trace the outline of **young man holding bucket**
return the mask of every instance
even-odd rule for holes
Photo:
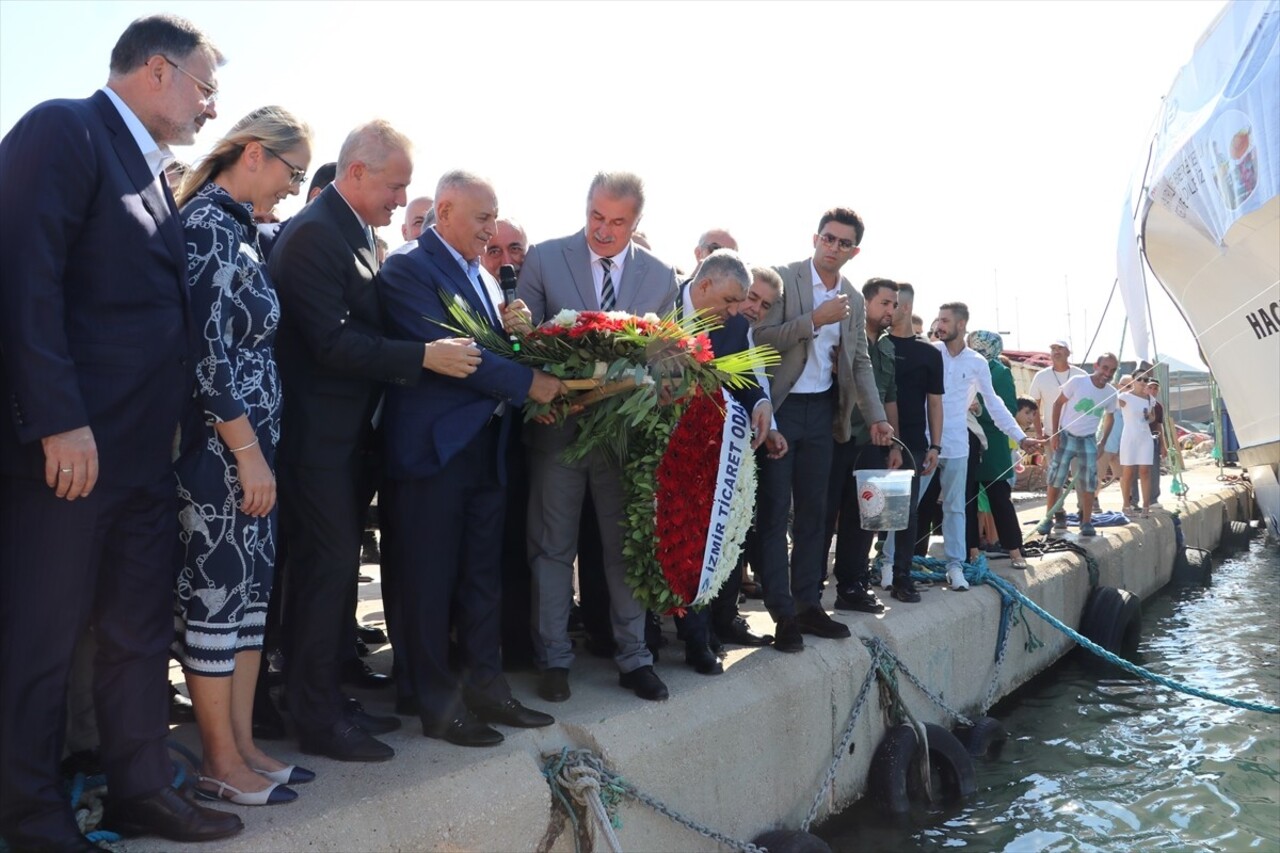
[[[871,445],[869,424],[856,405],[851,412],[849,441],[835,441],[829,480],[824,546],[829,553],[832,537],[838,532],[834,569],[837,591],[835,606],[836,610],[881,613],[885,609],[873,593],[869,570],[869,552],[876,533],[863,527],[858,498],[858,483],[854,475],[857,470],[898,469],[902,464],[901,452],[896,445],[887,448]],[[894,346],[884,334],[892,322],[898,299],[898,285],[889,279],[871,278],[862,288],[865,307],[865,333],[877,389],[889,423],[897,434],[898,428]]]

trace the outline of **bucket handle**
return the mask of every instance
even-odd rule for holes
[[[918,466],[914,456],[905,444],[895,436],[890,440],[900,447],[902,451],[910,462],[910,469],[914,476],[918,476]],[[856,470],[862,454],[868,447],[874,445],[863,445],[859,450],[855,457],[854,464]]]

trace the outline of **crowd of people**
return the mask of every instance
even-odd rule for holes
[[[381,119],[353,128],[333,161],[315,170],[304,208],[284,223],[272,222],[272,208],[304,187],[313,159],[311,129],[286,109],[267,105],[242,118],[197,164],[178,169],[169,146],[190,144],[216,110],[221,52],[189,21],[163,14],[134,21],[113,48],[108,84],[88,98],[38,104],[0,141],[3,388],[12,410],[0,435],[4,569],[0,581],[0,832],[12,850],[90,850],[57,783],[66,739],[68,684],[92,683],[101,768],[109,780],[105,828],[184,841],[219,840],[243,829],[240,817],[197,804],[196,798],[247,805],[287,804],[317,773],[273,758],[255,739],[259,712],[276,710],[265,693],[263,649],[282,649],[291,728],[303,753],[339,761],[384,762],[395,752],[380,736],[417,717],[426,736],[473,748],[502,743],[501,727],[548,727],[555,718],[514,698],[503,670],[527,664],[538,670],[537,695],[548,705],[570,700],[574,622],[586,630],[588,650],[614,658],[620,687],[645,700],[664,701],[670,690],[656,671],[655,621],[629,590],[623,553],[624,487],[620,462],[600,450],[566,462],[576,420],[522,422],[522,405],[564,398],[562,381],[445,331],[445,294],[463,300],[501,334],[517,333],[569,309],[716,317],[711,343],[717,355],[772,345],[781,361],[753,387],[733,391],[750,414],[760,471],[755,525],[745,552],[775,629],[757,635],[739,613],[740,571],[706,608],[679,620],[688,667],[718,676],[725,644],[802,652],[806,636],[840,640],[852,634],[821,605],[833,538],[836,610],[883,613],[877,585],[905,604],[921,601],[910,572],[937,504],[951,590],[967,589],[963,566],[978,550],[976,495],[981,486],[1014,568],[1026,567],[1010,492],[1014,445],[1029,453],[1052,441],[1051,501],[1074,465],[1086,536],[1096,473],[1095,427],[1120,407],[1120,464],[1143,472],[1153,447],[1135,439],[1153,411],[1135,389],[1109,390],[1117,359],[1108,353],[1080,377],[1057,344],[1049,380],[1033,382],[1034,400],[1016,400],[998,333],[970,329],[966,304],[944,302],[926,339],[911,284],[873,277],[858,291],[843,272],[860,251],[866,225],[850,207],[822,212],[805,258],[775,267],[746,265],[730,232],[711,228],[698,240],[691,276],[648,251],[639,232],[644,183],[629,172],[598,173],[588,187],[583,229],[531,245],[517,221],[500,217],[495,186],[470,171],[446,172],[430,197],[406,198],[413,175],[413,144]],[[390,678],[360,669],[353,626],[360,561],[375,493],[386,627],[395,658]],[[916,515],[886,542],[873,579],[872,534],[861,527],[853,471],[914,466]],[[203,746],[194,786],[175,788],[166,744],[170,654],[180,660]],[[354,660],[355,673],[394,687],[394,714],[373,714],[342,692]],[[403,207],[402,245],[390,252],[377,233]],[[514,294],[498,285],[508,265],[517,276]]]

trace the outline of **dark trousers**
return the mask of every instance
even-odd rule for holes
[[[507,481],[505,518],[501,557],[501,615],[502,655],[504,666],[525,668],[533,665],[531,612],[532,586],[527,547],[527,522],[529,491],[528,469],[524,445],[520,437],[521,419],[514,416],[508,442],[506,464]]]
[[[391,557],[399,574],[402,609],[405,663],[425,724],[439,724],[453,719],[461,712],[464,688],[484,701],[505,702],[511,693],[501,672],[500,648],[502,534],[507,496],[497,470],[501,421],[494,419],[436,475],[420,479],[384,481],[382,489],[383,515],[390,525],[384,529],[383,553]],[[458,641],[463,654],[461,679],[452,672],[448,658],[451,608]],[[431,527],[424,533],[424,519]]]
[[[915,556],[927,556],[931,536],[935,534],[941,535],[942,512],[939,500],[941,489],[941,478],[936,470],[920,498],[918,507],[915,546],[913,550]]]
[[[579,527],[577,569],[580,617],[586,634],[606,646],[612,642],[612,623],[610,615],[610,597],[604,570],[603,545],[597,516],[588,485],[584,498]]]
[[[834,570],[838,592],[870,588],[874,582],[869,576],[870,550],[878,533],[862,528],[855,472],[859,470],[884,469],[887,465],[887,448],[871,445],[858,445],[851,441],[844,443],[835,443],[828,490],[825,548],[829,554],[831,539],[836,538]],[[916,502],[918,495],[918,480],[912,480],[911,511],[907,527],[895,532],[894,578],[904,580],[910,574],[912,553],[915,540]]]
[[[823,547],[828,479],[834,444],[833,433],[834,391],[818,394],[790,394],[775,413],[778,427],[787,440],[790,451],[781,459],[765,459],[761,462],[757,508],[762,562],[755,567],[757,580],[763,583],[765,605],[775,620],[794,616],[799,611],[820,606],[821,585],[826,563],[826,552]],[[794,510],[791,553],[788,561],[787,525],[788,511]]]
[[[981,462],[983,452],[981,442],[971,430],[968,434],[969,440],[969,454],[967,462],[965,486],[965,530],[966,560],[969,550],[977,550],[980,546],[977,503],[978,491],[977,473]]]
[[[371,460],[361,458],[342,468],[318,468],[288,463],[280,465],[278,472],[281,507],[285,514],[289,556],[287,617],[291,656],[288,661],[289,708],[301,735],[322,733],[343,718],[343,704],[338,669],[351,640],[344,626],[350,629],[353,591],[359,566],[360,543],[364,525],[364,511],[370,497],[376,472],[371,468]]]
[[[1000,546],[1006,550],[1021,549],[1023,542],[1021,527],[1011,496],[1012,487],[1007,480],[998,480],[983,483],[997,531]]]
[[[178,502],[175,482],[168,478],[150,488],[128,488],[99,483],[88,498],[61,501],[43,481],[4,477],[0,482],[0,699],[0,831],[14,849],[41,848],[79,835],[66,799],[57,786],[67,718],[67,684],[75,645],[88,624],[93,624],[98,648],[94,660],[93,692],[101,740],[101,757],[114,799],[148,796],[169,784],[174,773],[164,744],[168,731],[168,656],[174,636],[173,609],[178,554]]]

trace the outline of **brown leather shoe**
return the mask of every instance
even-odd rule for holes
[[[101,826],[125,836],[154,835],[180,842],[200,842],[227,838],[240,832],[244,828],[239,816],[197,805],[186,795],[171,787],[166,787],[148,796],[110,802],[106,807]]]

